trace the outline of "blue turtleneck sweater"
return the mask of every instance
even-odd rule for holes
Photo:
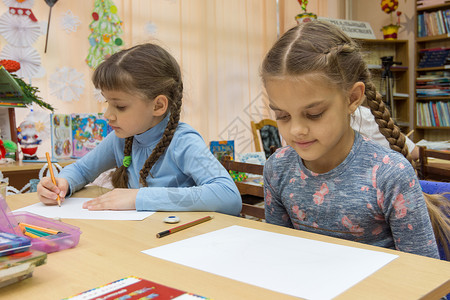
[[[141,211],[214,211],[234,215],[238,215],[241,209],[241,198],[236,186],[227,171],[211,153],[198,132],[185,123],[179,123],[172,140],[168,148],[151,169],[152,176],[147,177],[147,187],[142,187],[139,182],[139,172],[162,136],[168,121],[168,115],[164,120],[144,133],[134,136],[131,165],[127,169],[129,178],[128,187],[134,189],[139,189],[136,199],[136,210]],[[94,180],[98,175],[107,170],[122,165],[124,154],[124,139],[117,137],[112,131],[97,147],[75,163],[65,167],[58,176],[68,180],[71,194]]]

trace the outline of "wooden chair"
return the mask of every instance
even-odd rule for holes
[[[450,152],[446,152],[437,150],[426,149],[426,147],[419,146],[419,162],[417,167],[419,175],[419,179],[426,180],[434,180],[446,182],[450,182]],[[436,158],[441,160],[434,162],[432,161],[428,161],[428,158]]]
[[[264,207],[258,206],[254,204],[264,202],[264,191],[263,186],[255,185],[243,182],[235,182],[236,185],[241,195],[243,201],[242,206],[241,215],[248,216],[252,216],[259,219],[265,219]],[[240,162],[232,161],[229,156],[224,156],[221,161],[222,165],[229,171],[233,171],[249,173],[263,176],[263,165],[252,164]]]
[[[278,130],[277,124],[274,120],[268,119],[264,119],[257,123],[251,120],[251,125],[252,131],[255,147],[256,153],[261,151],[261,145],[263,146],[263,150],[265,153],[267,159],[277,148],[281,147],[281,141]],[[258,136],[258,130],[260,134]]]

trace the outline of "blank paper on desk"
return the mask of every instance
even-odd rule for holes
[[[397,255],[333,244],[296,237],[254,229],[238,226],[231,226],[226,228],[144,251],[143,253],[190,267],[289,295],[309,299],[330,299],[338,295],[398,257]]]
[[[56,205],[50,206],[44,204],[40,202],[32,205],[15,210],[16,211],[25,211],[50,218],[84,219],[107,220],[142,220],[154,213],[155,212],[145,211],[138,212],[135,210],[127,210],[117,211],[111,210],[95,211],[91,211],[82,208],[83,203],[94,198],[67,198],[60,207]]]

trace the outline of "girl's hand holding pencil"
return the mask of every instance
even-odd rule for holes
[[[69,185],[67,180],[63,178],[55,178],[56,183],[55,185],[50,177],[44,177],[39,183],[37,187],[37,192],[39,200],[46,205],[58,205],[58,196],[60,197],[60,201],[63,202],[69,188]]]

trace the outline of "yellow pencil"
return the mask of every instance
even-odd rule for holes
[[[57,185],[55,177],[53,171],[53,167],[51,161],[50,156],[48,152],[46,152],[46,156],[48,164],[48,168],[50,172],[51,178],[52,181],[54,185]],[[57,195],[57,200],[58,206],[61,206],[61,202],[60,197],[61,196]]]

